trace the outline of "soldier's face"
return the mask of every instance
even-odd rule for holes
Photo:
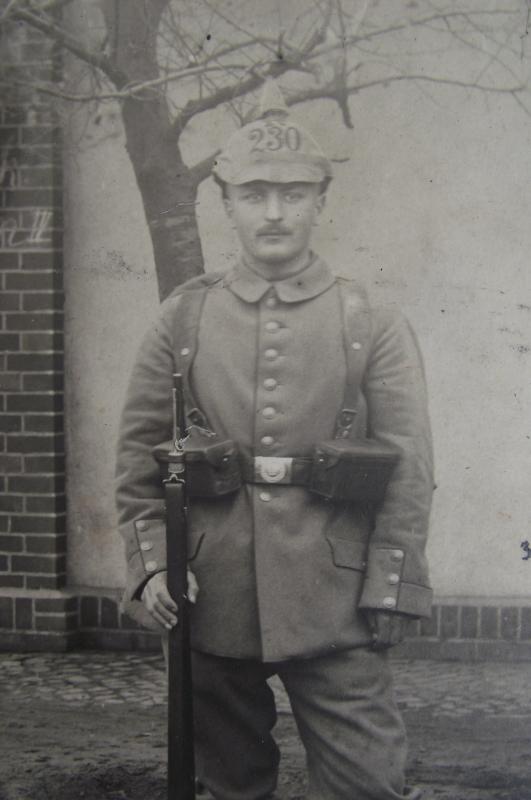
[[[312,229],[324,205],[325,199],[324,195],[319,193],[319,185],[310,183],[271,183],[263,181],[255,181],[240,185],[227,185],[226,210],[237,232],[245,254],[255,263],[271,266],[289,264],[304,256],[308,250]]]

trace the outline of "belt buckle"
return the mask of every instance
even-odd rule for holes
[[[254,476],[256,482],[289,484],[291,482],[292,470],[292,463],[293,459],[288,457],[254,457]]]

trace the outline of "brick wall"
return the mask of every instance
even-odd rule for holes
[[[412,658],[429,658],[468,661],[507,660],[531,660],[531,607],[521,602],[502,601],[488,598],[477,598],[435,603],[431,619],[414,622],[406,643],[396,649],[396,656]]]
[[[61,65],[47,42],[38,34],[30,34],[22,26],[13,26],[1,40],[3,78],[11,79],[12,90],[4,93],[0,114],[0,475],[0,603],[2,622],[9,620],[9,609],[17,594],[12,623],[20,631],[54,629],[45,614],[46,602],[43,593],[60,590],[66,584],[65,475],[63,424],[63,340],[61,144],[59,128],[50,103],[30,90],[15,87],[17,81],[54,79]]]
[[[160,650],[160,641],[158,635],[141,628],[120,611],[119,592],[101,590],[69,589],[42,597],[35,593],[31,596],[0,596],[0,650],[65,650],[73,647],[116,650]],[[405,642],[392,650],[393,657],[411,659],[433,659],[463,661],[531,661],[531,608],[525,605],[507,604],[494,605],[486,597],[472,605],[467,602],[439,602],[434,605],[431,619],[419,621],[412,624]]]

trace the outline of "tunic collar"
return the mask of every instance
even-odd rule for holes
[[[318,256],[313,255],[308,266],[294,275],[280,280],[267,280],[252,270],[241,260],[227,275],[225,279],[225,284],[238,297],[248,303],[257,303],[273,287],[280,300],[284,302],[297,302],[313,298],[323,293],[334,283],[335,279],[325,262]]]

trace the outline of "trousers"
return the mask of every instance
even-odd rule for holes
[[[355,648],[323,656],[272,663],[223,657],[197,652],[192,653],[196,763],[198,777],[217,800],[260,800],[274,793],[277,783],[280,754],[272,733],[277,717],[273,693],[266,680],[277,674],[288,694],[294,717],[306,754],[308,777],[308,800],[416,800],[420,795],[406,787],[404,775],[407,746],[404,724],[393,696],[391,672],[386,652],[375,652],[366,648]]]

